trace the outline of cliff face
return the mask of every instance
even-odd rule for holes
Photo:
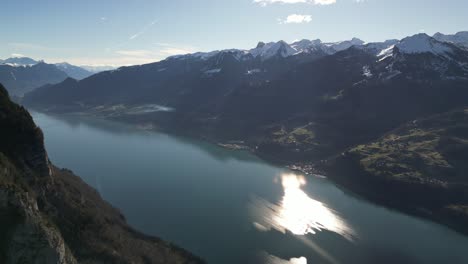
[[[37,202],[37,196],[35,195],[27,182],[32,179],[31,171],[23,172],[16,167],[3,153],[0,153],[0,263],[77,263],[63,239],[59,231],[39,209]]]
[[[22,107],[10,101],[7,91],[0,85],[0,122],[1,126],[0,135],[0,151],[10,158],[19,166],[27,170],[32,170],[28,173],[34,172],[41,176],[46,176],[50,173],[47,155],[44,147],[42,131],[36,126],[28,112]]]
[[[56,263],[63,264],[86,263],[202,263],[201,260],[187,252],[159,239],[141,234],[128,226],[119,211],[101,199],[98,193],[70,171],[56,168],[49,162],[43,142],[42,132],[34,123],[28,112],[23,108],[11,102],[5,89],[0,84],[0,263]]]

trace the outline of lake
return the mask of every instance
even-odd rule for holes
[[[325,178],[301,175],[263,161],[247,152],[227,150],[205,142],[153,132],[141,131],[124,124],[78,116],[52,116],[32,111],[35,122],[44,130],[46,147],[51,160],[56,166],[69,168],[89,184],[97,189],[106,200],[122,211],[131,225],[138,230],[170,241],[200,256],[209,263],[223,264],[262,263],[283,264],[356,263],[468,263],[468,238],[440,225],[375,205],[341,189]]]

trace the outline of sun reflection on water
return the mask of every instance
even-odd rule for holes
[[[296,258],[292,258],[289,260],[285,260],[280,258],[273,255],[271,255],[265,252],[262,252],[262,263],[265,264],[308,264],[307,259],[308,258],[302,257]]]
[[[273,228],[284,233],[288,231],[296,235],[316,234],[318,231],[326,230],[337,233],[350,240],[355,236],[353,231],[347,224],[334,210],[330,209],[327,205],[308,196],[301,188],[307,183],[305,177],[293,174],[283,174],[281,177],[281,183],[283,188],[284,194],[281,200],[278,204],[273,204],[263,199],[259,198],[254,199],[250,205],[251,213],[255,221],[254,226],[261,231],[266,231]]]

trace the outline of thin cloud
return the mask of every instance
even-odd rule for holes
[[[270,4],[277,4],[275,3],[282,4],[291,4],[308,3],[318,5],[326,5],[335,4],[337,0],[253,0],[253,2],[261,5],[262,6],[266,6]]]
[[[124,65],[131,65],[149,63],[159,61],[173,55],[180,55],[192,53],[197,49],[190,47],[177,46],[167,43],[157,43],[155,48],[147,49],[123,50],[118,50],[114,52],[117,56],[112,58],[107,58],[101,62],[101,64]]]
[[[285,19],[279,19],[279,23],[282,24],[294,24],[309,23],[312,21],[312,17],[311,15],[307,15],[291,14]]]
[[[8,43],[8,45],[16,49],[25,49],[30,50],[45,51],[56,50],[45,46],[40,45],[31,43],[24,43],[14,42],[12,43]]]
[[[159,53],[162,55],[170,56],[175,55],[180,55],[192,53],[197,52],[198,48],[190,46],[183,45],[171,43],[157,42],[159,43],[155,43],[159,48]]]
[[[117,50],[119,50],[125,46],[126,46],[132,41],[148,31],[148,30],[158,22],[157,20],[153,20],[153,21],[145,26],[138,32],[132,35],[126,40],[123,42],[117,44],[112,47],[109,47],[104,50],[107,52],[113,52]]]
[[[117,54],[126,56],[137,57],[146,57],[154,55],[154,53],[150,51],[146,50],[120,50],[115,52],[117,53]]]
[[[8,46],[12,49],[11,52],[18,53],[25,53],[30,54],[36,52],[42,52],[40,53],[49,52],[69,52],[71,48],[43,46],[39,44],[29,43],[15,42],[11,42],[13,43],[7,43]]]
[[[178,48],[170,47],[169,47],[161,50],[160,51],[162,54],[170,56],[175,55],[180,55],[192,53],[195,51],[191,49]]]
[[[143,34],[148,30],[154,25],[157,23],[157,20],[155,20],[153,21],[141,29],[140,31],[133,35],[129,37],[129,40],[132,40],[137,38],[141,35]]]

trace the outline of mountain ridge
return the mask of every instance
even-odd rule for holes
[[[56,84],[64,81],[68,76],[78,80],[84,79],[100,71],[98,70],[93,72],[77,66],[75,66],[65,62],[64,63],[48,64],[41,60],[37,61],[27,57],[12,57],[5,60],[0,60],[0,82],[5,84],[8,88],[11,94],[16,97],[21,97],[26,93],[47,84]]]

